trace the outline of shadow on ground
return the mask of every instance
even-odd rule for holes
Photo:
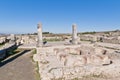
[[[17,54],[16,54],[9,58],[1,62],[0,63],[0,67],[1,67],[14,60],[27,52],[31,51],[29,50],[25,50],[21,52]]]

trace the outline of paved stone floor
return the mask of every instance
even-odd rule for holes
[[[18,54],[14,56],[7,60],[6,60],[2,63],[0,63],[0,80],[36,80],[35,75],[35,67],[33,63],[31,58],[30,57],[32,54],[26,51],[25,52]]]

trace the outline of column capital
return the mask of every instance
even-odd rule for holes
[[[40,21],[37,25],[37,27],[38,29],[42,27],[42,23]]]

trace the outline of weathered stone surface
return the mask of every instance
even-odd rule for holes
[[[14,34],[11,34],[10,37],[10,43],[15,43],[16,39]]]
[[[102,72],[102,67],[105,67],[101,65],[105,65],[107,64],[109,66],[111,60],[107,54],[103,54],[106,53],[104,49],[101,48],[97,49],[93,47],[91,49],[91,46],[87,47],[79,46],[75,47],[77,46],[68,47],[70,46],[65,47],[59,46],[61,47],[50,47],[42,48],[38,48],[37,54],[34,55],[34,60],[39,62],[39,68],[40,66],[39,72],[41,76],[42,79],[40,80],[46,80],[57,79],[61,79],[70,80],[76,78],[76,77],[81,78],[83,76],[92,75],[97,74],[95,75],[100,75]],[[80,51],[83,51],[86,50],[84,53],[84,54]]]
[[[109,56],[104,55],[103,58],[103,63],[101,64],[106,65],[113,63],[112,62],[112,61]]]
[[[78,40],[76,39],[78,39],[77,34],[77,28],[76,24],[73,24],[72,27],[72,44],[78,44]]]
[[[43,40],[42,35],[42,24],[40,22],[37,27],[38,29],[38,36],[37,47],[41,47],[43,43],[43,42],[42,38]]]
[[[101,48],[95,48],[95,54],[103,55],[106,54],[107,51],[105,49]]]

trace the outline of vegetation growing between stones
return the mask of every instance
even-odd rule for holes
[[[105,34],[109,34],[109,32],[104,32]]]
[[[93,78],[91,77],[96,78],[102,78],[106,79],[108,77],[106,75],[100,74],[96,75],[98,74],[89,74],[91,75],[83,76],[83,78]]]
[[[0,62],[11,56],[20,52],[24,50],[22,49],[17,48],[17,49],[14,50],[12,49],[7,52],[7,56],[5,58],[1,59],[0,58]]]
[[[39,66],[38,62],[35,62],[33,58],[33,55],[37,53],[36,49],[33,49],[32,55],[29,57],[33,60],[32,61],[35,65],[35,74],[36,80],[41,80],[39,72]]]
[[[36,54],[37,53],[36,49],[34,49],[33,54]]]
[[[92,32],[84,32],[81,34],[95,34],[97,32],[94,31]]]
[[[43,39],[43,41],[47,41],[51,42],[58,41],[64,41],[62,39],[58,39],[54,38],[55,39]]]
[[[66,79],[62,77],[57,79],[53,78],[50,80],[64,80]]]
[[[39,72],[39,66],[38,62],[35,62],[35,72],[36,80],[41,80],[41,78]]]
[[[90,40],[86,40],[80,39],[80,41],[92,41]]]
[[[45,62],[41,61],[40,63],[44,64],[48,64],[50,62],[48,61],[43,61]]]
[[[73,78],[75,79],[71,79],[74,80],[81,80],[78,78]]]
[[[1,47],[5,44],[0,44],[0,48]]]
[[[68,54],[75,55],[79,55],[76,53],[70,53]]]
[[[67,80],[63,77],[56,79],[54,78],[50,80]],[[70,79],[73,80],[83,80],[79,78],[72,78],[74,79]]]
[[[36,52],[36,49],[33,49],[33,53],[32,51],[33,54],[29,57],[31,58],[33,62],[35,62],[33,58],[33,55],[36,54],[37,50]]]
[[[120,50],[118,49],[111,47],[104,47],[106,48],[116,50]]]
[[[48,72],[50,73],[53,69],[58,69],[56,68],[51,68]]]

